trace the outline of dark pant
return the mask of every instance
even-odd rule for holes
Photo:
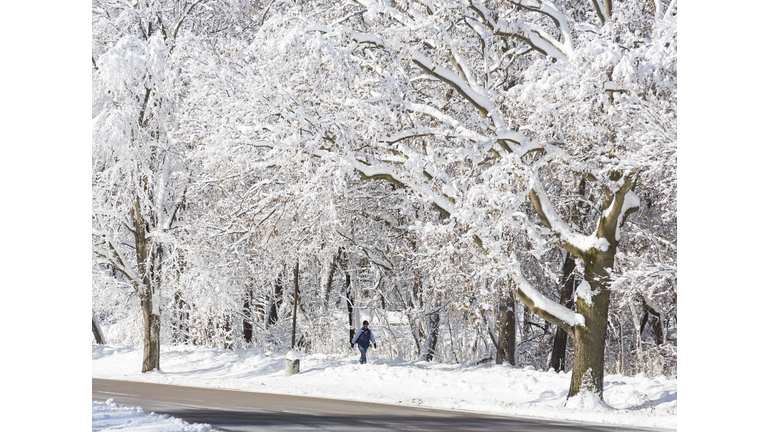
[[[360,350],[361,354],[360,362],[361,364],[365,364],[367,362],[366,357],[366,352],[368,348],[369,347],[364,347],[358,344],[358,349]]]

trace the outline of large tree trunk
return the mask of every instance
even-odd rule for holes
[[[501,364],[505,361],[511,365],[515,365],[516,334],[515,315],[515,299],[511,292],[502,295],[499,306],[498,325],[499,331],[498,344],[496,358],[496,363]]]
[[[574,306],[573,293],[575,289],[575,271],[576,264],[574,256],[567,251],[565,261],[563,267],[563,276],[560,293],[560,304],[571,310]],[[558,326],[554,339],[552,353],[549,366],[558,372],[565,370],[565,358],[568,336],[566,331]]]
[[[568,398],[575,396],[581,392],[594,394],[603,400],[604,356],[610,294],[610,274],[608,270],[612,269],[620,237],[620,226],[625,222],[627,217],[639,209],[640,200],[632,191],[635,185],[635,170],[625,174],[618,171],[609,173],[609,179],[619,185],[618,189],[605,188],[600,219],[594,236],[606,242],[583,251],[579,246],[567,242],[561,243],[562,247],[580,257],[584,263],[585,270],[584,279],[589,286],[589,293],[581,291],[581,287],[577,290],[579,294],[576,304],[578,313],[584,317],[584,324],[567,328],[573,331],[574,343],[574,364]],[[559,217],[550,211],[549,203],[542,205],[540,186],[534,185],[530,192],[531,203],[545,226],[552,229],[549,217]],[[551,315],[545,312],[538,312],[543,315]]]
[[[639,208],[639,198],[632,192],[631,199],[625,209],[625,200],[634,187],[633,175],[624,176],[623,185],[611,196],[606,196],[602,204],[603,212],[596,232],[597,238],[607,239],[609,246],[605,250],[594,248],[584,252],[581,257],[584,263],[585,272],[584,277],[591,290],[590,299],[585,299],[581,293],[576,302],[578,313],[585,317],[585,326],[575,326],[574,337],[575,351],[572,378],[568,397],[574,396],[581,391],[591,392],[603,399],[604,356],[610,297],[610,288],[611,280],[609,270],[613,269],[614,259],[618,245],[618,233],[621,226],[628,216]],[[622,177],[619,172],[611,173],[611,180],[618,182]]]
[[[595,251],[585,262],[585,280],[589,285],[592,292],[591,301],[581,297],[576,300],[577,312],[585,317],[585,326],[575,326],[574,351],[574,364],[568,398],[572,397],[582,391],[594,393],[603,399],[604,355],[610,296],[610,276],[606,269],[612,268],[615,249],[615,244],[606,252]]]

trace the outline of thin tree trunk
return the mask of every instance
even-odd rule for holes
[[[351,282],[351,278],[349,272],[345,272],[345,294],[347,301],[347,306],[349,322],[349,340],[351,345],[354,338],[354,335],[356,330],[354,324],[354,305],[352,295]]]
[[[281,271],[275,284],[271,299],[270,298],[269,318],[266,326],[274,325],[278,319],[278,315],[279,307],[282,302],[282,285],[284,272]]]
[[[641,335],[649,317],[652,322],[651,326],[656,345],[662,345],[664,342],[664,338],[663,329],[660,312],[646,302],[645,298],[641,298],[645,314],[641,326],[640,333]]]
[[[323,284],[322,301],[323,301],[322,306],[324,309],[324,311],[327,311],[329,302],[329,297],[332,287],[332,283],[337,263],[337,255],[334,253],[326,279]]]
[[[619,373],[624,374],[625,372],[624,361],[625,363],[624,357],[625,359],[624,350],[624,345],[623,326],[621,320],[618,320],[619,330],[620,357],[620,362]]]
[[[153,312],[151,290],[142,301],[142,309],[144,320],[144,347],[142,369],[142,373],[148,372],[156,369],[160,369],[159,359],[160,349],[160,319],[159,315]]]
[[[352,345],[356,329],[354,323],[354,307],[351,283],[351,277],[349,271],[349,259],[347,254],[341,251],[340,253],[342,269],[344,270],[345,278],[345,283],[343,292],[347,302],[347,307],[349,323],[349,341]]]
[[[298,279],[299,275],[299,264],[297,260],[294,269],[294,292],[293,305],[292,328],[292,338],[291,349],[295,348],[296,327],[297,315],[297,310],[299,291],[299,283]]]
[[[174,295],[174,302],[172,318],[172,340],[174,344],[182,344],[187,342],[188,338],[188,314],[185,310],[185,303],[182,298],[180,293],[176,292]]]
[[[142,367],[142,374],[160,368],[159,362],[160,346],[160,320],[159,311],[155,310],[154,299],[154,293],[155,281],[153,275],[155,261],[159,259],[157,248],[152,249],[150,242],[147,238],[148,223],[142,217],[138,195],[135,201],[135,206],[131,212],[134,228],[134,235],[138,269],[142,279],[136,282],[140,284],[138,288],[144,324],[144,349]]]
[[[430,362],[433,358],[435,356],[439,330],[440,318],[440,309],[437,309],[427,316],[427,331],[422,346],[419,360]]]
[[[561,283],[560,296],[560,304],[570,309],[574,307],[573,293],[575,289],[575,272],[576,262],[574,257],[570,252],[566,252],[566,257],[563,266],[563,278]],[[558,327],[555,334],[551,358],[549,367],[558,372],[565,370],[565,358],[568,336],[566,331]]]
[[[429,322],[429,329],[428,334],[429,340],[427,344],[424,344],[428,346],[427,360],[428,362],[432,360],[436,353],[436,349],[438,338],[440,319],[440,311],[438,310],[433,313],[430,317]]]
[[[499,333],[496,360],[496,364],[501,364],[505,361],[511,365],[515,365],[516,336],[515,313],[515,300],[512,293],[505,293],[500,300],[498,320]]]
[[[253,328],[252,321],[253,323],[252,304],[252,292],[250,292],[244,301],[243,308],[244,317],[243,322],[243,335],[246,343],[251,343],[253,339]],[[250,317],[250,319],[247,318]]]
[[[103,333],[99,324],[94,314],[92,312],[92,331],[97,344],[103,344],[105,343],[105,339],[103,335]]]

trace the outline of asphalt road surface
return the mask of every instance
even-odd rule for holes
[[[207,423],[217,430],[226,431],[399,431],[574,431],[578,432],[633,431],[646,431],[654,429],[637,429],[578,423],[487,415],[454,411],[419,408],[373,403],[354,402],[330,399],[292,396],[123,381],[92,379],[92,400],[105,401],[110,398],[121,404],[141,407],[144,411],[165,414],[193,423]]]

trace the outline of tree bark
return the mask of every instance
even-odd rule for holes
[[[267,326],[270,326],[276,323],[278,319],[278,315],[279,307],[282,302],[282,281],[284,272],[281,271],[275,284],[271,299],[270,300],[269,316]]]
[[[294,288],[293,305],[292,328],[292,340],[291,349],[295,348],[296,328],[297,314],[297,310],[299,291],[299,280],[298,282],[299,274],[299,264],[297,260],[294,267]]]
[[[178,291],[174,295],[173,316],[171,326],[172,324],[172,340],[174,344],[187,343],[189,335],[188,323],[188,312],[185,311],[185,303]]]
[[[345,252],[341,251],[339,256],[341,261],[342,270],[344,270],[345,282],[343,292],[346,299],[349,323],[349,341],[351,345],[356,331],[354,323],[354,302],[351,284],[351,276],[349,272],[349,257]]]
[[[515,365],[516,349],[515,301],[515,299],[511,292],[503,294],[500,300],[498,320],[499,333],[496,360],[496,364],[501,364],[505,361],[511,365]]]
[[[99,324],[96,319],[95,315],[92,314],[92,331],[97,344],[103,344],[105,343],[103,333]]]
[[[351,278],[349,273],[345,271],[345,290],[344,290],[347,301],[347,305],[349,324],[349,337],[350,345],[355,337],[354,336],[356,330],[354,326],[354,307],[352,295],[351,282]]]
[[[578,298],[576,302],[578,312],[585,317],[585,326],[575,326],[574,357],[574,364],[568,398],[572,397],[582,391],[596,393],[602,401],[603,395],[604,361],[604,354],[610,293],[608,289],[608,274],[603,266],[596,263],[588,263],[585,267],[585,278],[589,284],[592,291],[598,293],[591,296],[591,305],[584,299]]]
[[[251,343],[253,339],[253,327],[252,323],[253,319],[252,308],[252,298],[250,292],[244,301],[243,308],[244,315],[243,324],[243,335],[246,343]],[[252,317],[249,321],[248,317]]]
[[[654,336],[654,340],[657,345],[662,345],[664,342],[664,338],[660,312],[656,310],[645,301],[645,298],[640,298],[642,299],[643,307],[645,314],[642,325],[641,324],[640,334],[642,334],[645,325],[650,315],[652,322],[652,331]]]
[[[136,196],[135,205],[131,213],[134,230],[134,237],[140,281],[136,281],[140,299],[144,324],[144,347],[142,367],[142,374],[160,368],[159,362],[160,346],[160,316],[153,303],[154,299],[155,277],[154,278],[155,262],[161,256],[157,248],[152,248],[151,243],[147,236],[149,228],[148,222],[142,218],[139,196]]]
[[[424,361],[431,362],[436,352],[436,347],[438,338],[440,319],[440,311],[438,308],[428,316],[426,337],[422,346],[422,351],[419,360]]]
[[[575,288],[575,271],[576,264],[574,256],[570,252],[566,252],[566,258],[563,267],[563,278],[561,283],[560,296],[560,304],[569,309],[573,309],[574,304],[573,295]],[[549,367],[558,372],[565,370],[565,358],[568,335],[566,331],[558,326],[554,339],[552,353]]]
[[[625,208],[625,200],[635,185],[635,170],[628,173],[614,172],[609,174],[610,180],[620,184],[618,190],[612,191],[607,187],[602,206],[601,217],[595,234],[597,238],[607,240],[607,248],[593,247],[588,250],[583,250],[565,241],[559,245],[583,260],[585,270],[584,279],[589,285],[591,293],[587,296],[580,296],[576,301],[577,313],[584,317],[584,325],[577,325],[572,328],[574,340],[574,362],[568,398],[583,392],[592,393],[603,399],[604,355],[610,297],[610,271],[613,267],[618,244],[617,234],[621,225],[630,214],[638,210],[637,202],[631,204]],[[530,191],[531,203],[545,226],[552,228],[538,193],[535,188]]]
[[[158,314],[153,313],[152,297],[150,293],[142,301],[142,309],[144,321],[144,347],[142,369],[142,373],[148,372],[156,369],[160,369],[159,356],[160,358],[160,318]]]
[[[324,309],[324,311],[328,311],[329,297],[332,287],[332,283],[337,263],[337,255],[334,253],[327,276],[327,277],[323,284],[322,301],[323,301],[322,306]]]
[[[576,263],[575,256],[567,250],[562,270],[563,275],[560,285],[560,298],[559,303],[567,308],[572,310],[575,304],[573,294],[576,287],[576,272],[575,274]],[[568,334],[564,329],[557,327],[553,343],[553,347],[549,367],[558,372],[565,370],[565,358],[568,338]],[[585,198],[586,196],[586,179],[582,178],[579,185],[579,194],[583,199],[576,204],[578,210],[571,213],[572,219],[579,220],[579,213],[586,213],[587,209]]]

